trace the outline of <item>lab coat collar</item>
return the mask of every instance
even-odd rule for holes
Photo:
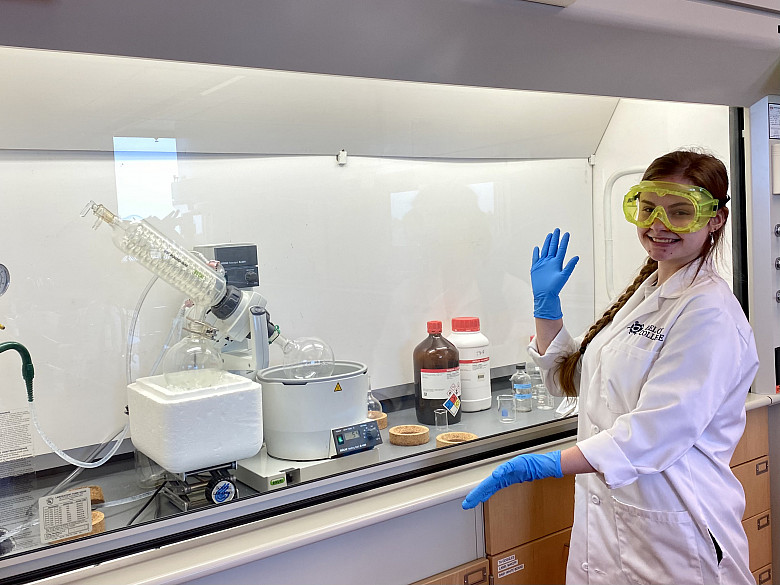
[[[627,326],[635,321],[641,321],[643,316],[659,309],[662,298],[672,299],[680,297],[695,278],[700,277],[704,274],[710,275],[713,269],[709,263],[705,263],[697,276],[696,271],[699,263],[695,261],[675,272],[665,283],[659,286],[653,284],[657,279],[657,271],[653,273],[645,280],[626,305],[627,312],[621,311],[618,324],[622,326]]]
[[[709,261],[705,262],[699,270],[699,261],[695,260],[686,266],[680,269],[676,272],[664,283],[658,288],[659,297],[671,299],[678,298],[683,294],[684,290],[692,284],[695,279],[704,275],[709,276],[712,274],[714,269]],[[647,280],[652,283],[657,276],[657,271],[655,277]]]

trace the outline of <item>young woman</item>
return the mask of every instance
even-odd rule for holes
[[[634,281],[582,338],[575,341],[563,325],[559,294],[577,263],[577,256],[563,266],[569,236],[556,229],[534,253],[531,272],[537,335],[529,350],[542,371],[548,388],[557,395],[579,396],[578,444],[561,452],[521,455],[501,465],[464,499],[463,508],[471,508],[512,483],[576,473],[575,512],[566,583],[754,584],[748,565],[748,544],[741,522],[745,504],[743,490],[728,465],[745,425],[744,401],[758,366],[752,330],[726,282],[715,271],[713,258],[721,243],[727,218],[727,172],[721,161],[704,153],[677,150],[653,161],[641,182],[627,193],[623,203],[626,219],[637,226],[638,239],[650,256]]]

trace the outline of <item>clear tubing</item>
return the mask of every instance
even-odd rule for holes
[[[144,499],[151,497],[155,492],[153,489],[145,492],[120,499],[92,505],[92,509],[95,510],[123,505]]]
[[[152,277],[139,298],[133,313],[128,329],[126,360],[126,381],[129,386],[133,381],[131,369],[135,332],[141,308],[150,290],[158,278],[156,275]]]
[[[49,495],[53,493],[59,493],[59,491],[70,483],[82,472],[84,468],[77,466],[70,474],[55,486],[48,491],[45,495]],[[104,448],[118,437],[125,429],[123,428],[113,434],[94,449],[90,453],[87,457],[87,460],[91,460],[101,452]]]
[[[142,265],[163,280],[183,293],[195,303],[210,307],[215,305],[224,298],[227,287],[225,278],[210,267],[201,259],[169,239],[145,220],[123,221],[102,205],[91,202],[86,210],[91,209],[97,217],[110,225],[113,230],[113,241],[118,248],[134,258]]]
[[[139,298],[133,313],[128,330],[126,357],[126,381],[128,385],[135,381],[132,375],[132,358],[134,347],[135,333],[140,312],[143,304],[151,288],[158,278],[157,276],[153,276],[147,285]],[[154,375],[170,345],[171,340],[175,335],[178,341],[180,336],[182,324],[186,309],[186,302],[179,310],[170,329],[161,351],[151,369],[149,376]]]
[[[165,354],[171,346],[171,340],[175,337],[178,341],[181,337],[183,322],[187,306],[183,304],[173,322],[167,337],[163,344],[163,347],[151,369],[149,375],[154,376]]]
[[[41,437],[50,449],[54,452],[61,458],[67,462],[80,467],[92,469],[98,467],[110,459],[114,455],[121,445],[129,429],[129,423],[126,423],[113,448],[102,458],[95,462],[87,462],[79,461],[71,457],[57,447],[48,437],[43,431],[39,425],[36,414],[35,407],[33,402],[29,402],[31,417],[35,427]]]

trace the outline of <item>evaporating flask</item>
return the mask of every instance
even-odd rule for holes
[[[177,390],[191,390],[217,386],[222,382],[223,373],[221,357],[212,339],[208,335],[191,332],[168,350],[163,358],[163,370],[165,382],[168,387]]]

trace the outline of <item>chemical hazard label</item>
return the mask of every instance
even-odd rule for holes
[[[445,408],[450,411],[453,416],[457,414],[460,406],[460,400],[458,396],[453,392],[448,398],[444,405]]]

